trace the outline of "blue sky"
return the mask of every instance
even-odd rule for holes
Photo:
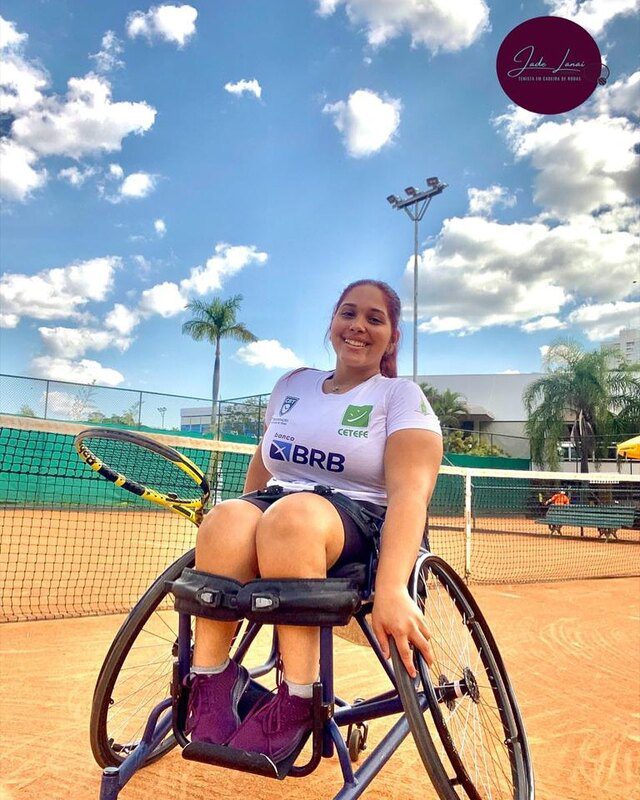
[[[221,395],[228,398],[269,391],[280,373],[300,363],[330,369],[333,356],[323,343],[331,308],[344,284],[363,276],[386,280],[398,290],[406,307],[399,371],[411,373],[412,226],[404,214],[391,209],[384,198],[435,174],[450,187],[432,202],[421,228],[419,373],[538,372],[545,347],[561,334],[575,337],[590,348],[612,339],[622,327],[640,327],[637,212],[640,73],[637,57],[640,12],[637,0],[544,0],[452,3],[436,18],[433,0],[250,0],[150,6],[129,0],[105,2],[6,0],[0,4],[2,148],[1,211],[2,372],[201,396],[210,394],[213,349],[181,335],[188,300],[244,295],[240,318],[259,340],[254,346],[224,343]],[[504,36],[524,19],[549,14],[571,18],[590,30],[611,70],[610,81],[577,110],[557,116],[534,115],[510,105],[495,76],[495,56]]]

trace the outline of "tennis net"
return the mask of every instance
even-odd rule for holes
[[[128,610],[162,570],[195,544],[196,527],[180,516],[150,504],[102,479],[78,459],[73,447],[73,437],[87,426],[0,415],[0,621],[15,621],[114,613]],[[522,472],[442,467],[427,518],[431,547],[471,582],[510,583],[640,575],[640,481],[637,476]],[[212,503],[240,495],[253,446],[158,434],[156,440],[180,450],[206,473],[212,486]],[[595,527],[566,524],[559,534],[552,534],[546,520],[548,500],[561,488],[567,492],[573,509],[597,506],[604,521],[618,508],[631,509],[615,537],[604,524],[605,536]]]

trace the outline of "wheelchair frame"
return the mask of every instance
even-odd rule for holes
[[[360,594],[361,604],[353,615],[393,687],[369,699],[350,703],[334,695],[333,648],[333,624],[320,627],[320,679],[314,686],[314,719],[311,760],[301,766],[293,765],[303,746],[285,763],[276,765],[265,756],[187,740],[184,730],[188,693],[183,686],[191,664],[191,614],[180,612],[170,697],[157,704],[150,714],[141,740],[123,746],[123,751],[130,750],[120,765],[104,767],[99,800],[114,800],[136,771],[179,744],[185,758],[275,778],[301,777],[313,771],[322,759],[337,755],[344,783],[332,800],[354,800],[361,795],[411,731],[426,770],[441,800],[486,800],[534,800],[533,773],[523,723],[502,659],[482,614],[462,579],[443,561],[423,548],[416,562],[410,587],[412,597],[427,608],[434,591],[445,615],[450,600],[453,620],[460,619],[459,645],[469,653],[463,657],[468,663],[448,667],[457,673],[447,675],[443,665],[435,679],[418,653],[413,654],[419,671],[415,681],[407,673],[392,640],[391,644],[392,664],[386,661],[366,617],[374,604],[372,591],[375,566],[373,556]],[[508,793],[485,794],[486,786],[476,786],[478,778],[465,760],[469,758],[459,740],[457,706],[466,697],[468,704],[480,704],[483,691],[496,703],[499,719],[489,733],[503,738],[504,752],[492,771],[504,770]],[[116,637],[101,672],[94,696],[92,735],[95,739],[95,726],[106,725],[108,698],[99,692],[100,682],[109,681],[115,669],[114,685],[125,658],[109,658],[132,615],[146,611],[151,591],[172,568],[188,566],[188,553],[163,574],[136,606]],[[351,763],[365,747],[369,720],[404,712],[355,772]],[[279,667],[276,632],[267,662],[250,670],[251,680],[246,696],[250,698],[267,691],[256,679]],[[231,657],[241,663],[263,624],[251,620]],[[440,742],[439,750],[425,721],[425,714],[432,716]],[[483,749],[470,757],[486,758],[485,743],[480,742]],[[477,679],[478,671],[487,673],[488,685]],[[340,733],[347,727],[346,738]]]

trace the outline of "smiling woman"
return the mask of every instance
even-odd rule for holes
[[[199,530],[196,551],[196,570],[244,582],[256,578],[325,578],[328,572],[352,563],[368,563],[374,546],[380,551],[371,624],[386,658],[390,658],[389,637],[393,637],[409,673],[415,676],[412,645],[431,663],[432,655],[425,618],[408,593],[407,584],[423,535],[427,507],[442,456],[440,426],[420,389],[409,380],[397,378],[396,356],[399,339],[400,299],[387,284],[363,279],[347,286],[334,307],[329,334],[336,356],[335,370],[328,372],[302,368],[281,377],[272,392],[266,414],[264,437],[248,468],[243,497],[218,503],[206,517]],[[276,696],[240,722],[238,705],[250,678],[244,668],[227,657],[236,622],[197,618],[187,726],[193,741],[227,744],[236,749],[265,754],[276,763],[291,757],[310,733],[312,724],[312,688],[319,671],[319,637],[317,628],[283,625],[277,630],[285,677]],[[277,718],[277,730],[267,723]]]

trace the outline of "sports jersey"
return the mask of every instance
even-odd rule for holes
[[[324,394],[322,384],[334,373],[305,368],[283,376],[274,387],[266,412],[262,452],[263,463],[273,477],[269,482],[291,490],[312,488],[318,484],[330,486],[355,500],[366,501],[384,505],[387,501],[383,460],[387,437],[400,429],[422,429],[441,434],[439,422],[419,387],[408,379],[387,377],[377,374],[347,392],[340,394]]]

